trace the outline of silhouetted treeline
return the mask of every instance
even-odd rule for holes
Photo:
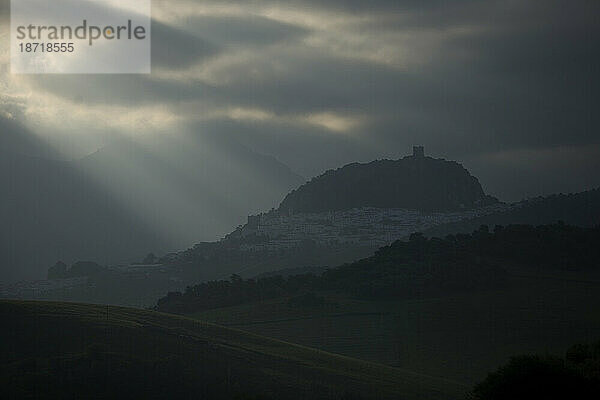
[[[185,292],[171,292],[165,297],[161,298],[158,302],[156,309],[161,311],[179,313],[183,313],[235,305],[249,302],[281,297],[318,287],[321,285],[321,279],[313,274],[291,276],[287,279],[280,276],[269,277],[256,280],[252,279],[244,280],[237,275],[233,275],[229,280],[211,281],[191,287],[187,287]]]
[[[483,225],[493,226],[498,225],[526,224],[531,225],[542,225],[563,221],[567,224],[585,227],[592,227],[600,224],[600,188],[573,194],[555,194],[544,197],[540,197],[524,201],[508,211],[503,211],[466,220],[439,225],[427,230],[424,234],[429,237],[460,233],[469,233]]]
[[[452,292],[494,287],[504,285],[506,278],[505,266],[525,265],[534,267],[577,270],[595,267],[600,256],[600,228],[580,228],[560,223],[535,227],[527,225],[498,226],[491,232],[486,225],[471,234],[450,235],[445,238],[426,238],[420,234],[413,234],[408,241],[396,241],[392,245],[381,248],[372,256],[350,264],[327,270],[320,276],[309,274],[290,276],[286,279],[280,276],[244,280],[235,275],[229,280],[207,282],[187,288],[184,293],[173,292],[158,301],[157,309],[161,311],[183,313],[229,306],[249,302],[322,290],[337,291],[357,298],[379,300],[432,296]]]
[[[552,356],[528,355],[513,357],[508,364],[489,374],[487,378],[473,389],[473,395],[474,399],[489,400],[540,399],[589,399],[596,398],[600,392],[600,341],[591,345],[579,344],[571,347],[563,358]]]

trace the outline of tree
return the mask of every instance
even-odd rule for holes
[[[572,398],[583,399],[592,399],[597,398],[600,387],[600,353],[595,350],[600,348],[600,341],[593,346],[577,344],[573,346],[568,350],[564,359],[557,357],[550,356],[528,355],[513,357],[508,364],[499,368],[496,372],[490,373],[484,381],[475,386],[473,393],[475,399],[489,400],[536,399],[568,399]]]

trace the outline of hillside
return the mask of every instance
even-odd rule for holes
[[[485,289],[426,298],[389,300],[358,300],[342,294],[316,292],[323,300],[323,305],[294,306],[289,297],[258,301],[194,313],[192,317],[335,353],[467,383],[474,384],[518,354],[560,354],[573,343],[594,341],[600,338],[600,315],[597,311],[600,306],[600,274],[584,272],[547,272],[520,269],[510,271],[506,287],[498,289]]]
[[[515,265],[541,266],[549,270],[595,271],[600,254],[600,228],[581,228],[558,223],[544,226],[512,225],[505,227],[498,226],[492,233],[486,225],[471,234],[461,234],[444,238],[426,238],[419,234],[412,234],[408,241],[399,240],[376,251],[374,255],[351,263],[328,269],[320,275],[309,274],[284,277],[278,276],[244,280],[234,274],[230,280],[211,281],[187,287],[184,293],[172,292],[157,302],[157,310],[178,313],[187,313],[280,297],[296,295],[318,290],[327,290],[345,294],[357,299],[376,300],[435,297],[452,293],[503,287],[506,280],[506,266]]]
[[[469,233],[483,225],[492,227],[496,225],[525,224],[538,225],[555,223],[559,221],[572,225],[586,227],[592,227],[600,224],[600,188],[572,194],[558,194],[522,201],[507,209],[472,218],[439,225],[422,231],[428,236],[444,236],[448,234]]]
[[[229,231],[249,214],[274,207],[286,193],[305,180],[273,157],[258,153],[240,144],[234,139],[226,135],[213,135],[202,132],[178,132],[146,135],[135,140],[125,139],[112,143],[77,162],[77,166],[94,178],[100,186],[113,193],[136,214],[141,215],[147,224],[175,239],[178,249],[200,241],[214,240]]]
[[[478,180],[473,176],[459,163],[424,156],[416,147],[414,154],[395,161],[389,160],[374,161],[366,164],[354,163],[335,170],[328,171],[288,194],[279,207],[279,211],[285,213],[305,213],[344,210],[364,207],[412,209],[422,211],[454,211],[474,208],[496,203],[497,199],[485,194]]]
[[[165,251],[175,244],[161,234],[154,231],[136,215],[131,213],[119,202],[102,190],[71,162],[59,161],[60,156],[34,134],[16,122],[0,117],[0,185],[4,193],[0,198],[0,249],[3,259],[0,269],[0,279],[3,283],[25,279],[38,279],[45,277],[47,268],[60,259],[70,262],[80,259],[92,259],[102,263],[117,262],[155,250]]]
[[[353,359],[181,317],[136,309],[67,303],[0,301],[0,315],[4,325],[12,328],[0,330],[0,379],[4,398],[150,398],[274,399],[447,399],[460,398],[466,388],[456,383]]]
[[[490,230],[484,227],[469,234],[429,239],[415,234],[407,241],[398,241],[377,251],[373,256],[314,275],[267,276],[244,280],[233,275],[229,281],[208,282],[190,287],[183,293],[172,293],[158,301],[158,309],[183,313],[202,319],[325,350],[472,384],[484,378],[486,374],[507,361],[511,355],[530,352],[560,351],[573,342],[593,340],[600,336],[600,315],[595,311],[600,304],[600,272],[597,261],[600,257],[600,228],[580,228],[559,224],[541,226],[513,225]]]
[[[60,259],[69,264],[79,260],[92,260],[101,264],[116,264],[140,259],[151,251],[161,254],[174,249],[183,248],[197,241],[217,238],[250,213],[275,206],[285,193],[302,182],[302,178],[272,157],[265,156],[226,138],[218,138],[192,133],[188,135],[171,133],[117,141],[80,160],[62,161],[62,156],[25,127],[14,120],[0,116],[0,185],[7,194],[0,198],[0,252],[5,259],[0,269],[0,280],[4,283],[45,277],[47,268]]]

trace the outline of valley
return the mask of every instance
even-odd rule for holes
[[[468,384],[473,384],[507,361],[511,355],[526,353],[559,354],[572,343],[593,341],[600,337],[600,315],[595,310],[600,309],[600,275],[596,273],[582,275],[557,271],[549,274],[518,269],[511,274],[508,288],[493,290],[481,290],[454,295],[397,301],[362,301],[330,293],[319,293],[327,299],[323,307],[294,308],[289,306],[287,298],[253,303],[195,313],[189,316],[196,318],[336,353],[411,370]]]

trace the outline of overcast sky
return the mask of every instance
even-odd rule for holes
[[[402,157],[416,144],[425,145],[428,155],[458,160],[480,179],[486,190],[506,201],[545,193],[579,191],[600,185],[599,88],[600,2],[596,0],[405,1],[359,0],[224,1],[153,0],[152,52],[152,75],[86,76],[11,75],[9,65],[8,0],[0,0],[0,115],[23,123],[67,158],[82,157],[122,135],[142,139],[146,133],[172,134],[181,131],[216,133],[229,136],[260,153],[273,156],[306,178],[347,162]]]

